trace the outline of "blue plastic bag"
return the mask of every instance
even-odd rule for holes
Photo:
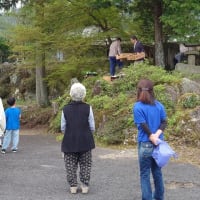
[[[171,157],[177,158],[177,155],[168,144],[168,143],[162,140],[158,139],[158,144],[154,149],[152,155],[152,156],[155,160],[158,166],[160,167],[164,167],[169,161]]]

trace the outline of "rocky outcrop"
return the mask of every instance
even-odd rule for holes
[[[174,103],[178,103],[177,102],[180,95],[180,91],[178,87],[176,86],[171,86],[167,85],[165,89],[166,93],[168,99]]]
[[[101,81],[99,80],[98,79],[95,83],[94,87],[93,88],[93,94],[92,92],[93,96],[98,95],[100,94],[102,89],[101,88]]]
[[[200,95],[200,83],[198,83],[187,78],[183,78],[181,83],[179,84],[181,85],[176,85],[170,86],[172,85],[167,85],[165,86],[165,90],[167,98],[168,99],[174,103],[176,103],[181,100],[185,97],[187,97],[196,94],[197,96]]]
[[[200,66],[194,65],[190,65],[182,63],[177,63],[179,64],[176,64],[175,68],[176,70],[181,72],[184,73],[189,74],[193,74],[200,73]]]
[[[177,125],[178,128],[179,126],[179,138],[181,141],[184,140],[184,143],[187,144],[192,145],[198,147],[200,147],[200,136],[199,132],[200,128],[200,106],[197,107],[191,110],[186,111],[184,117],[182,117],[182,118]],[[181,133],[181,137],[180,135]]]
[[[9,96],[15,96],[16,98],[26,100],[35,98],[35,75],[33,70],[29,69],[22,69],[18,68],[14,65],[10,63],[2,63],[4,64],[0,65],[0,97],[5,98],[7,98]]]
[[[196,126],[196,130],[199,131],[200,129],[200,106],[190,112],[190,114],[191,120],[189,121],[194,122],[199,122],[195,124],[198,126]]]
[[[200,84],[187,78],[183,78],[181,85],[181,92],[182,94],[187,93],[195,93],[200,94]]]

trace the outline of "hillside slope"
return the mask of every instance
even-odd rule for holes
[[[109,145],[122,144],[136,144],[137,131],[133,121],[132,112],[132,107],[136,99],[136,85],[141,78],[147,78],[153,81],[155,85],[155,90],[156,98],[164,104],[165,106],[168,117],[168,126],[165,132],[165,138],[170,141],[175,143],[182,144],[182,143],[190,145],[194,144],[200,146],[200,138],[198,131],[200,128],[200,85],[197,83],[186,78],[183,78],[181,74],[176,72],[171,73],[167,72],[161,68],[153,66],[144,63],[136,66],[132,65],[123,69],[124,76],[111,82],[105,80],[101,77],[88,77],[83,82],[87,89],[87,95],[85,101],[93,106],[96,124],[96,139],[101,142]],[[57,100],[60,108],[60,111],[51,123],[51,129],[55,131],[59,131],[61,109],[70,99],[67,90],[65,95]]]

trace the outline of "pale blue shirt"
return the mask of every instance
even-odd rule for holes
[[[89,124],[91,132],[93,133],[95,130],[95,124],[93,112],[91,105],[90,107],[90,111],[88,119]],[[63,110],[62,112],[61,119],[61,129],[62,133],[65,133],[65,130],[67,122],[64,116]]]

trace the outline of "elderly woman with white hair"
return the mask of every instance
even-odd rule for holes
[[[70,186],[70,190],[73,194],[77,193],[78,187],[77,177],[77,173],[78,165],[80,166],[80,175],[81,187],[82,193],[88,193],[92,161],[92,157],[91,150],[95,148],[94,138],[93,137],[93,133],[95,130],[95,125],[93,113],[91,106],[83,102],[86,95],[86,90],[84,86],[80,83],[74,83],[71,87],[70,94],[72,101],[66,105],[63,109],[61,119],[61,130],[64,134],[63,140],[62,142],[61,149],[64,154],[64,158],[67,175],[67,180]]]

